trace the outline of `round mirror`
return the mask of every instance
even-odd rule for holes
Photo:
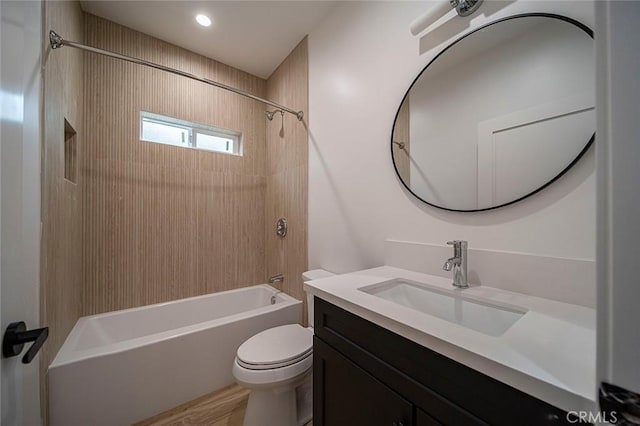
[[[396,116],[392,134],[391,148],[394,165],[399,178],[411,193],[428,204],[452,211],[482,211],[511,204],[539,191],[559,178],[584,154],[593,141],[595,128],[594,87],[594,49],[591,29],[569,18],[547,14],[527,14],[506,18],[480,28],[455,41],[434,58],[415,79],[405,96]]]

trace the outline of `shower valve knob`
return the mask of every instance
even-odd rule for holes
[[[288,228],[287,220],[284,218],[279,218],[276,224],[276,233],[279,237],[283,238],[286,236]]]

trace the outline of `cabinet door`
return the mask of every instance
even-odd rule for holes
[[[416,413],[416,426],[442,426],[442,424],[438,422],[433,418],[423,411],[417,408]]]
[[[396,393],[318,338],[314,337],[314,414],[314,426],[403,426],[413,426],[413,420],[412,416],[413,408],[411,404]]]

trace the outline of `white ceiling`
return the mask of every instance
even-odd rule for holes
[[[338,2],[332,1],[127,1],[89,1],[81,1],[83,10],[219,61],[266,79],[310,30],[321,21]],[[207,28],[198,25],[194,18],[199,12],[211,17],[212,25]]]

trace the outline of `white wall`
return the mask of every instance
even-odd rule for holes
[[[383,264],[383,241],[388,238],[437,244],[456,238],[469,240],[470,247],[520,252],[550,256],[593,259],[595,250],[595,198],[594,155],[592,150],[564,177],[546,190],[520,203],[494,211],[475,213],[453,213],[433,208],[416,200],[405,190],[395,174],[391,159],[389,141],[394,117],[403,95],[419,71],[445,46],[459,36],[468,19],[456,18],[426,38],[412,37],[409,30],[410,23],[434,4],[427,2],[346,2],[341,4],[309,35],[309,108],[310,112],[309,223],[309,267],[344,272]],[[511,4],[491,1],[482,6],[481,11],[493,14],[488,18],[482,14],[473,15],[471,22],[474,27],[507,15],[534,11],[564,14],[592,26],[594,5],[590,2],[557,2],[519,1]]]

